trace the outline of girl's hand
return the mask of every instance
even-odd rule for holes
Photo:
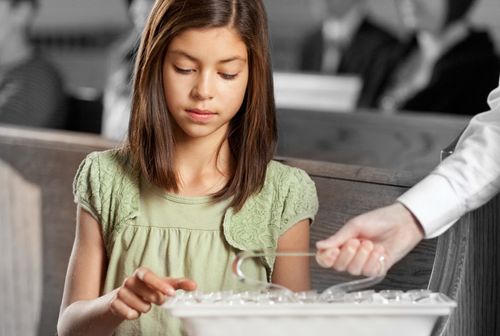
[[[147,313],[151,308],[151,304],[155,304],[159,305],[163,303],[168,296],[175,296],[175,289],[183,289],[189,291],[196,289],[196,283],[192,280],[181,278],[160,278],[150,270],[144,267],[140,267],[135,271],[133,275],[125,279],[121,287],[114,290],[114,294],[110,302],[110,310],[113,314],[122,319],[131,320],[139,318],[142,313]]]

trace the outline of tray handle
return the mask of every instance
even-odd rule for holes
[[[239,280],[248,284],[255,285],[268,290],[279,290],[288,294],[293,294],[293,291],[283,286],[250,278],[245,275],[241,267],[246,259],[253,258],[271,256],[284,256],[295,257],[299,256],[310,257],[316,256],[316,251],[279,252],[272,249],[265,249],[261,250],[243,251],[237,254],[232,265],[233,272]],[[319,299],[322,300],[327,300],[332,297],[350,292],[363,290],[371,287],[382,281],[385,277],[384,257],[381,257],[379,261],[381,265],[379,275],[337,284],[326,289],[320,294]]]

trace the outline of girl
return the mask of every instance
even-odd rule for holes
[[[59,334],[118,335],[180,335],[180,325],[157,306],[178,289],[193,290],[196,286],[203,291],[242,290],[230,267],[235,254],[242,250],[265,248],[286,249],[307,249],[309,245],[309,225],[317,210],[317,198],[314,184],[303,171],[272,161],[277,135],[266,17],[262,0],[156,0],[143,34],[136,64],[128,141],[122,149],[90,154],[82,163],[75,178],[74,193],[78,204],[76,238],[69,264],[58,327]],[[252,278],[273,281],[294,290],[305,290],[309,288],[308,260],[265,258],[246,265],[245,273]]]

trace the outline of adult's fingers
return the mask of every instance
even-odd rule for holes
[[[363,275],[370,276],[375,276],[384,274],[391,266],[387,257],[385,254],[385,250],[381,245],[375,246],[363,268]]]
[[[371,253],[374,248],[374,244],[369,240],[361,241],[361,244],[357,251],[357,252],[347,267],[348,272],[353,275],[362,275],[363,268],[367,261]]]
[[[319,249],[317,253],[316,254],[316,260],[319,265],[325,268],[329,268],[333,267],[334,264],[337,259],[337,258],[340,253],[340,249],[338,248],[332,248],[330,249]]]
[[[345,271],[353,258],[356,254],[360,245],[360,241],[357,239],[352,239],[345,243],[342,247],[339,255],[333,267],[336,270],[341,272]]]
[[[327,249],[331,248],[340,247],[344,244],[350,239],[357,238],[359,234],[359,231],[356,225],[352,224],[355,222],[349,221],[343,226],[333,235],[326,239],[318,242],[316,244],[317,249]]]

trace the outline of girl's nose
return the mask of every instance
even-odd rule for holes
[[[214,92],[214,84],[210,75],[208,74],[203,74],[201,75],[200,75],[192,91],[194,97],[197,99],[203,100],[212,99],[214,95],[213,90]]]

